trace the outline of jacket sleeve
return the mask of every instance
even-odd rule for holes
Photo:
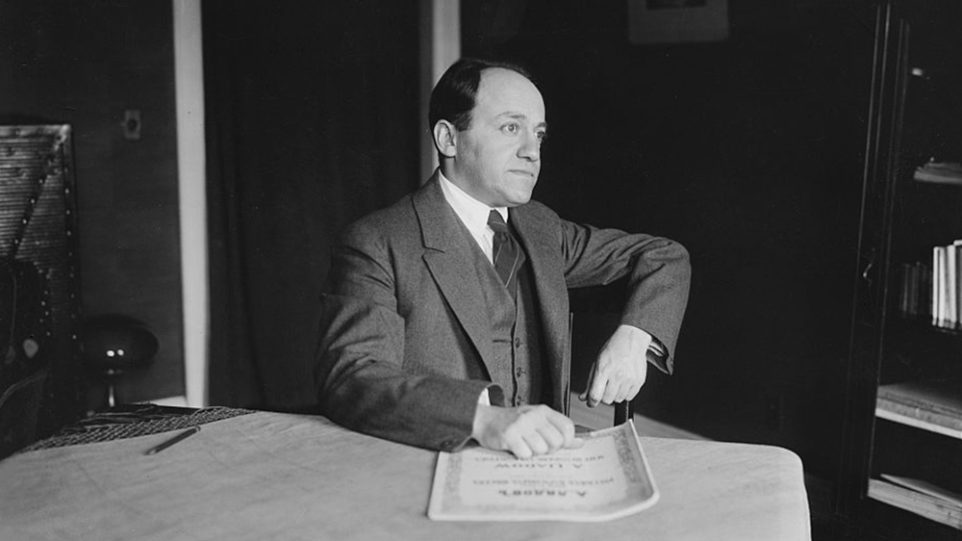
[[[561,220],[562,249],[565,265],[565,278],[569,288],[604,285],[628,275],[628,297],[622,312],[621,323],[635,326],[649,333],[666,347],[668,354],[666,365],[659,368],[670,374],[673,370],[674,352],[688,300],[691,270],[688,253],[682,245],[669,239],[642,234],[631,234],[615,229],[602,229]]]
[[[353,227],[345,234],[335,252],[326,293],[321,297],[320,338],[315,355],[315,375],[322,413],[334,421],[353,430],[395,441],[426,448],[450,451],[460,448],[470,438],[475,410],[482,391],[490,387],[491,403],[497,404],[503,401],[499,387],[485,381],[463,380],[435,375],[414,374],[404,371],[405,321],[397,311],[392,254],[375,228]]]

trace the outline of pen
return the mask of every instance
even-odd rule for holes
[[[144,455],[151,455],[162,451],[185,439],[200,430],[200,426],[194,426],[190,428],[151,448],[146,451]]]

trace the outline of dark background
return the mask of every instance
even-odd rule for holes
[[[543,171],[535,196],[571,219],[667,236],[683,243],[692,253],[693,277],[691,299],[677,354],[677,373],[669,379],[653,371],[635,410],[718,439],[776,443],[800,452],[809,468],[831,478],[839,448],[847,345],[871,54],[871,18],[864,4],[818,2],[731,2],[731,39],[717,44],[631,45],[628,41],[625,2],[601,2],[598,9],[584,10],[583,3],[530,0],[516,29],[497,24],[507,3],[468,3],[463,12],[465,54],[501,56],[525,62],[538,77],[546,100],[550,132],[543,154]],[[594,291],[575,296],[579,310],[604,313],[617,306],[617,295]]]
[[[543,154],[543,174],[534,195],[571,219],[672,237],[690,248],[694,270],[692,298],[677,356],[677,374],[669,379],[654,373],[636,407],[643,413],[717,439],[776,443],[800,452],[810,469],[831,478],[838,452],[848,331],[872,43],[870,10],[861,4],[829,2],[731,2],[731,39],[717,44],[630,45],[626,2],[525,1],[463,1],[463,54],[520,60],[535,73],[545,97],[551,132]],[[207,86],[211,111],[222,110],[219,144],[232,139],[234,147],[220,154],[226,169],[210,177],[238,188],[226,209],[236,217],[236,258],[225,259],[226,268],[248,273],[230,291],[247,302],[247,321],[227,328],[251,339],[251,348],[234,351],[237,341],[226,342],[224,375],[237,376],[237,359],[251,352],[244,382],[258,384],[245,395],[233,384],[224,397],[283,409],[309,407],[314,400],[303,362],[315,336],[307,322],[326,271],[332,234],[351,219],[388,203],[418,184],[416,136],[416,17],[410,6],[379,2],[326,3],[265,11],[246,6],[220,9],[205,3],[206,64],[221,69]],[[619,302],[618,288],[575,295],[584,328],[599,325]],[[588,333],[580,361],[586,367],[601,335]]]
[[[831,478],[839,451],[844,365],[848,336],[872,44],[870,10],[863,2],[822,0],[730,1],[730,38],[720,43],[630,45],[626,1],[463,0],[463,53],[521,60],[536,74],[544,95],[551,132],[543,153],[544,168],[535,196],[569,219],[672,237],[689,247],[694,270],[692,297],[677,353],[677,373],[671,378],[652,372],[636,410],[716,439],[780,444],[800,453],[810,471]],[[385,1],[243,2],[204,0],[212,296],[211,395],[213,403],[291,410],[309,408],[315,400],[310,371],[316,301],[325,277],[334,234],[351,220],[393,201],[419,184],[418,3]],[[161,352],[150,369],[123,382],[121,392],[133,400],[182,394],[179,268],[170,2],[166,0],[65,2],[0,0],[0,64],[12,66],[14,77],[0,76],[0,113],[42,116],[75,124],[84,304],[87,313],[122,312],[147,321],[161,337]],[[575,296],[589,326],[616,309],[619,288]],[[125,107],[144,111],[144,139],[124,142],[119,126]]]

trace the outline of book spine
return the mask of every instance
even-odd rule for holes
[[[955,253],[955,248],[952,244],[945,247],[946,252],[945,257],[946,264],[945,283],[945,326],[949,328],[955,328],[958,322],[957,297],[956,289],[957,279],[957,269]]]
[[[933,247],[932,270],[932,324],[936,326],[941,326],[943,319],[943,288],[944,258],[945,248],[940,246]]]
[[[919,296],[918,315],[930,318],[932,314],[931,309],[931,271],[928,265],[920,262],[916,263],[917,272],[917,276],[919,280]]]
[[[902,317],[907,317],[912,315],[912,269],[909,264],[904,263],[899,266],[900,283],[899,312]]]
[[[907,265],[907,271],[909,274],[909,292],[907,301],[908,307],[908,315],[914,318],[919,316],[919,299],[920,279],[918,265]]]
[[[949,257],[953,259],[955,263],[956,274],[953,281],[955,294],[955,329],[962,328],[962,240],[955,240],[952,245],[948,247]]]

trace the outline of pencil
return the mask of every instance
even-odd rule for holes
[[[192,435],[200,430],[200,426],[194,426],[190,428],[151,448],[146,451],[144,455],[150,455],[158,453],[168,448]]]

